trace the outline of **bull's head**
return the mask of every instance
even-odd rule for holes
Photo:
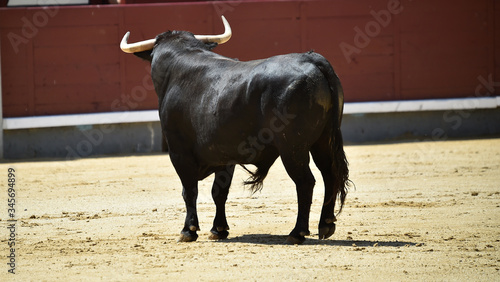
[[[121,50],[127,53],[132,53],[141,52],[145,51],[152,50],[155,44],[156,39],[151,39],[134,43],[127,43],[130,33],[131,32],[127,32],[124,36],[121,42],[120,46]],[[195,38],[203,42],[208,43],[215,43],[222,44],[228,41],[232,37],[232,32],[229,24],[223,15],[222,19],[225,29],[225,33],[218,35],[195,35]]]

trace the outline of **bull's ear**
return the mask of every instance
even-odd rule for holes
[[[205,43],[205,45],[209,51],[210,51],[219,45],[217,44],[219,43],[213,42],[208,42],[210,43]]]
[[[152,62],[152,58],[151,53],[152,55],[152,50],[145,50],[147,51],[136,52],[133,54],[140,58],[147,61]]]

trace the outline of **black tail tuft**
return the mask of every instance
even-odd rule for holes
[[[241,165],[242,168],[247,171],[250,175],[249,179],[245,181],[244,180],[244,185],[250,185],[250,190],[252,191],[252,195],[259,191],[262,190],[263,186],[263,182],[267,175],[269,171],[269,167],[258,167],[256,171],[254,172],[251,171],[243,165]]]
[[[352,183],[349,179],[349,174],[348,163],[343,147],[343,141],[341,132],[339,127],[335,131],[334,138],[331,145],[334,156],[334,161],[332,166],[332,170],[334,178],[334,190],[338,191],[337,193],[340,204],[340,208],[337,214],[340,214],[343,208],[347,194],[348,190]]]

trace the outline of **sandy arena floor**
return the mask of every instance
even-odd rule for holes
[[[180,183],[167,155],[92,158],[72,161],[42,160],[0,164],[4,184],[0,197],[1,238],[0,257],[0,280],[35,281],[54,281],[103,280],[107,281],[178,280],[302,280],[367,280],[389,281],[399,280],[498,281],[500,277],[500,139],[345,146],[352,178],[357,187],[350,191],[343,213],[338,217],[336,234],[327,240],[317,241],[317,226],[322,202],[323,184],[318,170],[312,165],[317,182],[311,214],[311,235],[302,246],[290,246],[282,244],[295,223],[297,207],[295,189],[280,161],[276,162],[264,184],[263,192],[253,195],[240,184],[248,177],[242,169],[237,170],[227,204],[228,221],[231,228],[228,240],[217,242],[207,240],[215,210],[210,194],[211,180],[201,182],[198,204],[201,229],[199,241],[192,243],[176,243],[185,216]],[[9,167],[15,168],[16,194],[15,276],[9,273],[9,234],[7,184]]]

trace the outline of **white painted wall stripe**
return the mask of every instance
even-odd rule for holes
[[[122,123],[133,123],[159,121],[158,110],[149,110],[147,111],[110,112],[104,113],[74,114],[70,115],[37,116],[31,117],[7,118],[3,119],[4,130],[36,128],[59,127],[85,125],[111,124]]]
[[[346,103],[344,109],[344,114],[382,113],[401,112],[437,111],[456,110],[494,109],[495,108],[500,107],[500,97],[483,97],[479,98],[444,99],[420,100],[396,101],[369,102]]]
[[[127,123],[154,122],[159,121],[158,110],[148,110],[146,111],[112,112],[104,113],[77,114],[67,115],[39,116],[30,117],[8,118],[3,118],[3,126],[4,130],[57,127],[89,125]],[[390,113],[397,112],[441,111],[452,110],[494,109],[500,107],[500,97],[483,97],[479,98],[444,99],[424,100],[400,101],[367,102],[351,103],[346,103],[344,107],[344,114]]]

